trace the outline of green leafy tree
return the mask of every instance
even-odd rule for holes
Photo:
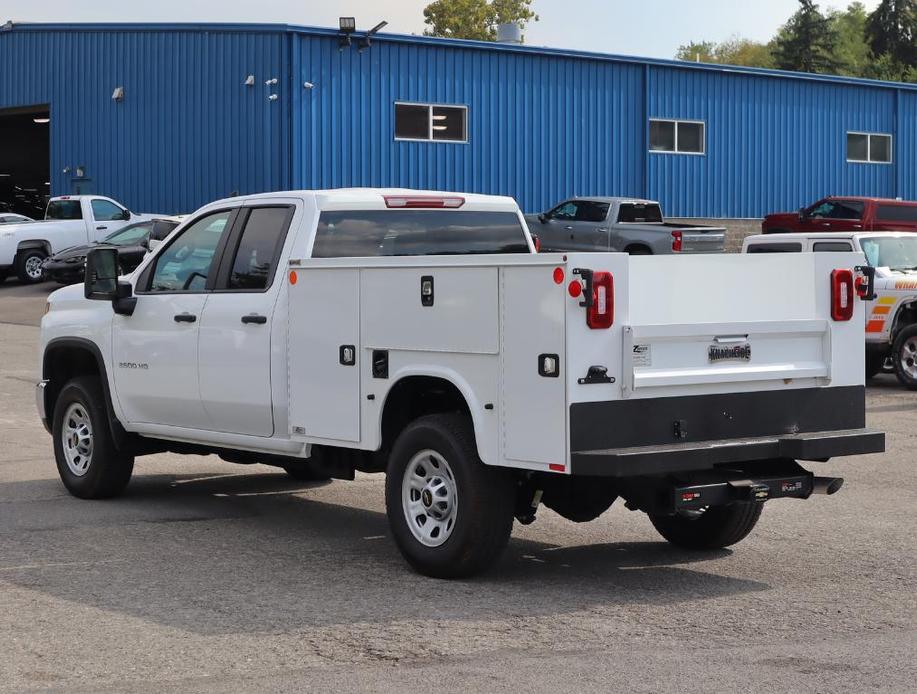
[[[431,27],[423,33],[428,36],[433,36],[491,41],[496,41],[496,28],[499,23],[517,23],[523,31],[530,21],[538,21],[538,17],[531,9],[532,0],[436,0],[424,8],[424,22]]]
[[[687,61],[735,65],[754,67],[773,67],[773,59],[770,47],[764,44],[736,36],[719,43],[707,41],[699,42],[693,42],[680,46],[676,54],[676,59]]]
[[[882,0],[879,6],[866,20],[865,34],[872,56],[876,61],[878,67],[882,67],[891,74],[891,79],[901,79],[905,80],[917,70],[917,0]]]
[[[779,31],[774,43],[774,54],[775,66],[781,69],[795,71],[836,74],[840,66],[835,56],[838,42],[838,37],[834,24],[830,18],[822,14],[817,4],[810,0],[799,0],[800,8]]]
[[[860,2],[852,2],[845,11],[830,11],[828,15],[838,38],[834,53],[834,57],[842,73],[857,76],[865,76],[872,62],[872,57],[865,37],[867,18],[867,12],[865,6]]]

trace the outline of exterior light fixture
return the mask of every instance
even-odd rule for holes
[[[85,167],[79,164],[76,168],[76,172],[75,176],[78,178],[84,178],[85,176]]]
[[[339,30],[340,34],[339,39],[339,48],[342,49],[351,45],[351,34],[356,30],[355,17],[339,17]]]
[[[49,117],[33,117],[33,122],[37,124],[47,124],[51,121]]]
[[[113,100],[119,102],[123,101],[124,97],[124,88],[121,86],[117,86],[113,91],[111,98]]]
[[[303,87],[306,89],[313,89],[315,85],[311,82],[307,81],[303,83]]]
[[[268,98],[269,101],[275,101],[279,99],[279,96],[276,94],[270,94]]]
[[[272,78],[265,81],[265,85],[269,86],[278,84],[278,78]]]
[[[386,21],[382,21],[368,31],[359,41],[358,47],[360,51],[369,48],[372,44],[371,38],[389,23]]]
[[[242,86],[254,86],[255,82],[255,78],[253,74],[249,74],[245,79],[242,84],[244,85]]]

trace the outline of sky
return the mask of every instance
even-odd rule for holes
[[[541,21],[529,25],[525,43],[532,45],[672,59],[680,44],[704,40],[720,41],[736,35],[762,41],[770,39],[778,28],[798,7],[798,0],[641,0],[637,2],[618,0],[535,0],[533,6]],[[336,27],[340,15],[356,16],[358,29],[368,29],[382,20],[390,22],[385,31],[410,34],[424,32],[423,9],[430,0],[260,0],[82,0],[78,3],[71,0],[1,0],[0,5],[0,24],[10,19],[16,22],[262,22]],[[844,7],[847,2],[822,2],[822,7]],[[863,0],[868,9],[874,9],[880,0]]]

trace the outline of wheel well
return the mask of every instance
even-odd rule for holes
[[[38,249],[44,251],[47,255],[51,255],[51,248],[49,242],[42,240],[27,240],[19,243],[17,247],[17,255],[23,251],[34,249]]]
[[[89,376],[102,377],[97,357],[89,349],[78,346],[65,344],[56,346],[52,344],[45,352],[43,362],[43,378],[49,382],[45,392],[47,415],[51,417],[59,392],[67,382],[74,378],[81,376]],[[103,384],[103,390],[107,393],[107,384]]]
[[[647,254],[652,254],[651,248],[645,244],[639,243],[629,244],[629,245],[625,247],[624,252],[630,254],[636,252],[644,252]]]
[[[917,323],[917,300],[904,304],[899,308],[892,325],[891,340],[894,341],[900,331],[910,325]]]
[[[471,418],[470,410],[464,396],[454,384],[442,378],[423,376],[411,376],[400,379],[391,389],[386,399],[381,419],[382,435],[382,451],[387,453],[402,430],[411,422],[423,415],[453,412],[459,412]]]

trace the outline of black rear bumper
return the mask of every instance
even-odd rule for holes
[[[837,456],[884,452],[884,433],[865,429],[865,387],[846,386],[656,398],[577,403],[570,406],[571,472],[577,475],[624,477],[709,469],[719,465],[773,459],[821,460]]]
[[[771,459],[824,460],[832,457],[883,452],[885,448],[885,433],[864,428],[858,429],[740,439],[667,444],[662,445],[583,451],[576,451],[571,454],[571,471],[573,475],[616,477],[656,475],[711,469],[721,465]]]

